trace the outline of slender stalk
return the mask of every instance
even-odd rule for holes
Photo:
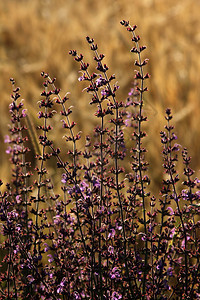
[[[28,255],[27,251],[24,247],[23,243],[19,235],[17,235],[17,237],[21,246],[21,248],[24,253],[26,257],[30,262],[33,269],[42,283],[43,283],[47,290],[49,291],[49,288],[47,284],[43,279],[40,273],[39,272],[37,267],[36,267],[34,262],[31,256],[29,255]],[[51,293],[51,297],[56,300],[57,298],[53,295],[55,294]]]
[[[168,163],[169,167],[169,171],[168,171],[173,190],[173,197],[176,203],[178,212],[182,227],[184,235],[185,245],[185,267],[185,273],[186,271],[185,278],[185,290],[187,296],[188,290],[188,264],[187,245],[187,234],[185,226],[183,220],[182,213],[180,208],[178,196],[175,185],[175,181],[173,175],[171,166],[172,160],[172,151],[170,151],[169,155],[169,159]],[[170,130],[168,130],[168,138],[169,144],[168,148],[171,150],[172,149],[171,138]],[[170,128],[169,119],[168,120],[168,128]]]
[[[39,228],[39,223],[38,225],[39,219],[38,221],[39,215],[39,206],[41,194],[41,186],[43,175],[43,170],[45,158],[45,145],[42,145],[42,154],[41,158],[40,171],[38,177],[37,194],[36,202],[35,219],[35,227],[37,232]],[[45,116],[44,121],[44,128],[46,129],[47,127],[47,120]],[[36,237],[35,235],[34,252],[36,255]],[[46,141],[47,136],[46,131],[45,129],[44,134],[44,138]],[[48,111],[47,107],[45,107],[45,115],[46,115]],[[40,247],[40,245],[38,242],[38,247]]]
[[[25,219],[26,223],[27,234],[28,232],[28,207],[27,190],[28,185],[27,176],[26,161],[24,149],[25,151],[25,149],[23,141],[23,137],[21,129],[20,131],[19,129],[18,133],[21,144],[21,148],[22,148],[21,152],[22,152],[21,156],[22,174],[24,181],[24,188],[23,186],[24,192],[24,200],[26,215]],[[21,126],[19,111],[17,109],[16,114],[16,119],[17,126],[20,130]],[[14,91],[16,91],[15,87],[15,83],[16,82],[12,81],[12,85],[14,93],[17,93]],[[15,101],[15,102],[17,106],[17,101]]]
[[[68,174],[70,179],[73,181],[74,185],[75,185],[76,182],[73,177],[69,172],[68,169],[67,169],[59,155],[57,153],[55,149],[50,145],[49,146],[59,162],[62,166],[62,167],[65,171],[67,175]],[[88,256],[88,252],[85,241],[81,225],[80,220],[79,213],[77,214],[77,218],[79,229],[81,234],[81,238],[84,248],[87,258]],[[78,208],[78,213],[79,211],[77,200],[78,201],[77,197],[76,196],[76,211]]]
[[[138,56],[138,61],[140,62],[136,65],[139,65],[140,74],[139,79],[141,80],[141,84],[139,92],[140,92],[139,104],[139,108],[138,129],[137,143],[138,151],[138,167],[140,182],[141,187],[142,207],[143,216],[144,228],[145,237],[147,237],[147,231],[146,212],[145,195],[143,179],[142,162],[141,138],[142,128],[142,110],[144,102],[143,101],[144,86],[144,82],[143,63],[141,57],[141,49],[138,42],[138,38],[135,33],[134,31],[136,27],[134,29],[132,26],[128,25],[128,27],[132,33],[133,39],[135,41],[136,49],[134,52],[136,52]],[[148,265],[148,245],[147,238],[145,238],[145,261],[144,265],[143,286],[143,298],[144,298],[146,287],[147,263]]]
[[[104,166],[103,145],[104,125],[104,117],[102,114],[101,119],[100,139],[100,195],[99,208],[100,210],[103,204],[103,182],[104,174],[103,176],[104,170]],[[99,249],[98,262],[99,266],[100,286],[100,299],[103,300],[103,287],[102,268],[101,248],[101,232],[99,232],[99,245],[98,243]],[[98,100],[98,106],[101,113],[103,111],[101,103],[96,89],[92,78],[91,77],[87,69],[85,71],[87,75],[90,80],[92,86],[94,90],[95,95]],[[102,221],[102,216],[100,216],[99,219],[99,229],[101,229]],[[81,61],[81,67],[85,68],[84,67],[84,64],[82,60]]]
[[[61,159],[59,157],[55,151],[52,146],[50,146],[51,150],[55,153],[57,158],[61,164],[68,175],[70,175],[70,179],[72,180],[75,187],[75,193],[76,193],[78,185],[77,182],[77,163],[76,156],[77,158],[76,149],[76,141],[75,136],[73,130],[70,125],[71,124],[70,121],[67,111],[61,97],[59,93],[57,95],[62,106],[64,116],[65,116],[67,120],[67,124],[69,128],[72,139],[73,145],[73,176],[72,176],[63,164]],[[78,200],[77,193],[75,198],[76,204],[77,218],[79,229],[81,234],[81,238],[83,243],[86,254],[88,257],[88,253],[81,224],[79,213]],[[48,76],[49,81],[52,85],[54,89],[55,91],[56,89],[56,87],[51,78]]]
[[[119,106],[115,98],[115,94],[112,89],[106,72],[103,73],[103,74],[107,83],[107,87],[110,92],[111,92],[111,96],[114,102],[115,108],[115,121],[116,119],[115,126],[115,134],[114,151],[114,155],[115,175],[115,182],[116,186],[117,196],[119,202],[120,212],[122,223],[123,242],[124,254],[125,265],[127,278],[128,278],[129,286],[132,297],[134,297],[134,294],[131,279],[130,277],[128,264],[127,257],[126,235],[124,220],[123,207],[123,206],[120,193],[119,174],[118,149],[119,151],[119,133],[120,125],[118,124],[119,120]],[[98,53],[95,49],[95,54],[98,60],[100,58]],[[99,63],[102,68],[103,68],[101,61]]]

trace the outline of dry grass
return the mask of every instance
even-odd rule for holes
[[[120,85],[119,98],[125,98],[129,90],[134,73],[133,58],[128,50],[132,47],[129,34],[125,32],[118,22],[122,19],[129,19],[132,24],[137,24],[143,42],[147,47],[147,55],[150,60],[149,69],[151,76],[149,83],[150,92],[146,101],[146,110],[149,117],[147,142],[149,150],[150,172],[154,182],[153,187],[159,186],[161,171],[161,150],[159,138],[159,132],[163,127],[164,122],[163,118],[166,107],[171,107],[174,114],[174,119],[180,142],[189,149],[196,170],[200,169],[200,146],[199,139],[200,135],[199,116],[200,75],[200,54],[199,50],[200,42],[200,20],[199,16],[200,2],[187,0],[145,0],[141,1],[109,0],[96,1],[92,0],[37,0],[33,1],[25,0],[0,1],[0,81],[1,99],[0,138],[2,144],[4,136],[7,132],[9,95],[11,89],[9,81],[10,76],[15,78],[27,103],[30,112],[33,119],[37,108],[41,87],[40,71],[44,70],[57,78],[57,84],[62,88],[63,92],[71,92],[71,103],[74,107],[74,118],[83,132],[91,131],[93,118],[88,105],[88,95],[80,92],[85,87],[77,81],[77,66],[67,53],[71,49],[76,49],[83,53],[88,60],[92,62],[92,55],[88,50],[88,46],[84,39],[86,35],[94,37],[99,46],[100,51],[106,54],[106,60],[111,72],[115,73]],[[9,180],[10,174],[8,164],[5,160],[5,146],[1,146],[2,151],[0,157],[1,169],[0,176],[5,181]]]

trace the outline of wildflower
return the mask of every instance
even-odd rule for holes
[[[114,237],[116,232],[115,232],[114,228],[111,228],[109,234],[108,233],[108,238],[113,238]]]
[[[75,300],[81,300],[81,296],[80,295],[76,290],[73,294]]]
[[[171,207],[167,207],[167,209],[171,212],[168,214],[173,215],[174,213],[174,212],[172,208]]]
[[[170,238],[173,238],[175,234],[175,230],[176,231],[175,227],[173,228],[172,229],[170,234]]]
[[[96,189],[100,189],[100,183],[99,179],[94,176],[93,175],[92,181],[93,187],[98,188]]]
[[[50,257],[49,258],[48,260],[50,263],[54,261],[54,259],[52,255],[50,254],[46,256]]]
[[[111,279],[117,279],[121,278],[120,271],[117,267],[115,267],[111,270],[110,275]]]
[[[9,146],[6,150],[5,152],[8,154],[11,154],[12,152],[12,148]]]
[[[6,135],[4,139],[4,143],[10,143],[11,141],[10,136]]]
[[[44,249],[45,252],[48,252],[50,249],[48,244],[46,243],[44,243],[45,248]]]
[[[114,291],[111,296],[111,300],[117,300],[122,299],[122,295],[115,291]]]
[[[157,270],[161,272],[162,271],[164,267],[163,261],[161,258],[158,262],[158,263],[156,267]]]
[[[62,173],[62,178],[61,182],[64,184],[66,184],[69,178],[67,174],[65,172],[63,175]]]
[[[54,224],[58,225],[59,223],[60,225],[61,220],[60,219],[60,215],[57,215],[53,217],[54,219]]]
[[[28,115],[26,113],[27,109],[23,109],[22,112],[21,116],[24,118]]]
[[[168,271],[166,272],[168,276],[171,276],[169,277],[173,276],[173,271],[172,267],[170,267],[166,270]]]
[[[185,250],[185,239],[184,237],[181,244],[181,248],[184,248]],[[187,242],[189,239],[190,241],[190,236],[188,234],[186,237]]]
[[[66,284],[66,279],[64,276],[63,278],[59,285],[57,289],[57,293],[59,294],[62,293],[64,288]]]
[[[28,275],[27,278],[29,282],[29,284],[32,284],[34,281],[35,280],[33,276],[32,275]]]
[[[19,205],[21,203],[22,199],[21,200],[21,195],[17,195],[16,197],[16,201]]]
[[[85,72],[83,75],[78,78],[78,81],[84,81],[85,79]]]
[[[110,254],[114,254],[114,248],[111,246],[109,246],[108,249],[108,251]]]

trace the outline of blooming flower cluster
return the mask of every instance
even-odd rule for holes
[[[4,138],[8,146],[6,152],[10,157],[13,181],[5,186],[0,180],[0,215],[2,236],[1,242],[2,256],[0,278],[0,299],[105,299],[112,300],[125,299],[199,299],[200,291],[200,241],[199,237],[200,223],[199,217],[200,213],[200,180],[194,177],[194,172],[190,166],[191,159],[186,148],[182,149],[183,175],[178,175],[176,168],[181,146],[176,143],[177,138],[174,132],[171,110],[166,110],[166,127],[160,134],[161,138],[164,174],[158,198],[151,194],[150,176],[148,174],[148,163],[145,158],[146,148],[142,145],[146,134],[142,125],[148,120],[143,111],[144,95],[147,91],[146,82],[150,75],[143,70],[149,60],[141,58],[146,47],[139,45],[140,37],[135,34],[136,27],[124,20],[120,22],[130,32],[134,45],[131,51],[137,58],[135,65],[137,69],[133,86],[125,101],[117,101],[118,85],[115,81],[115,74],[110,75],[108,66],[103,63],[104,55],[98,52],[98,47],[91,37],[86,38],[94,57],[96,72],[90,73],[90,64],[84,61],[84,56],[71,49],[70,54],[80,66],[81,75],[78,79],[82,84],[86,83],[85,91],[91,96],[90,105],[94,105],[97,123],[91,136],[87,135],[84,149],[79,149],[81,134],[76,127],[76,122],[72,120],[72,110],[67,96],[62,97],[61,92],[56,86],[56,80],[44,72],[40,73],[44,81],[39,104],[38,151],[36,156],[37,164],[34,168],[28,160],[28,138],[31,130],[28,113],[23,107],[19,90],[15,85],[15,80],[11,79],[13,91],[9,108],[11,118],[10,133]],[[62,128],[68,151],[56,147],[50,133],[56,129],[51,126],[51,120],[59,109],[62,120]],[[60,179],[59,194],[54,194],[54,187],[48,169],[49,161],[56,161]],[[131,140],[127,141],[125,131],[130,131]],[[125,164],[125,159],[129,161],[129,169]],[[25,126],[27,120],[29,128]]]

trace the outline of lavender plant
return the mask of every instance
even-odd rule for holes
[[[18,86],[16,89],[14,79],[10,79],[13,87],[12,101],[9,108],[11,117],[10,134],[6,136],[5,140],[12,167],[12,182],[2,189],[0,196],[1,202],[0,214],[2,235],[1,244],[1,252],[0,299],[108,299],[112,300],[123,299],[200,299],[199,254],[200,249],[199,230],[200,223],[199,182],[190,166],[191,159],[188,155],[187,149],[183,148],[182,154],[183,168],[183,180],[181,184],[176,168],[180,146],[175,142],[177,138],[174,132],[171,110],[167,109],[165,131],[160,131],[161,138],[164,174],[159,199],[151,194],[148,164],[145,158],[146,149],[143,144],[146,133],[143,129],[143,123],[147,121],[143,108],[144,104],[144,93],[148,92],[145,83],[149,76],[143,69],[149,60],[141,58],[146,46],[140,46],[140,37],[135,33],[136,27],[123,20],[121,24],[131,33],[134,45],[131,51],[137,58],[135,65],[138,69],[135,75],[135,82],[128,97],[123,101],[117,101],[117,91],[119,87],[115,82],[115,75],[109,73],[109,67],[103,63],[104,55],[99,52],[93,38],[85,37],[94,56],[96,72],[90,72],[90,66],[76,50],[71,50],[70,54],[80,65],[81,75],[77,80],[86,82],[85,89],[91,98],[90,105],[96,107],[95,114],[97,121],[92,134],[86,134],[84,150],[79,148],[79,140],[83,138],[76,128],[76,124],[72,117],[72,110],[67,93],[64,97],[56,86],[56,80],[43,71],[44,87],[39,104],[40,110],[38,116],[41,122],[38,128],[40,132],[38,139],[40,147],[36,156],[37,165],[34,169],[27,159],[29,151],[34,151],[27,146],[28,138],[35,135],[29,121],[28,112],[24,109]],[[51,120],[59,109],[68,151],[56,147],[50,135],[52,129]],[[60,194],[55,194],[53,184],[48,169],[49,160],[56,160],[58,168],[62,173],[60,180]],[[127,146],[127,129],[131,134],[131,150]],[[127,173],[125,167],[126,159],[131,167]]]

